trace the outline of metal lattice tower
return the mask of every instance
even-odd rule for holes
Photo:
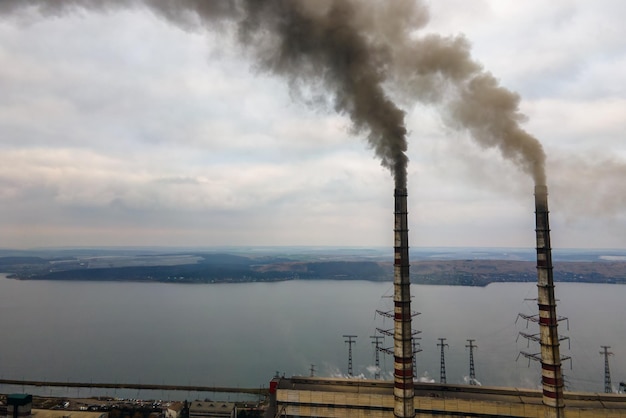
[[[477,348],[477,346],[473,345],[474,339],[467,339],[469,344],[465,346],[470,349],[469,350],[469,384],[472,385],[476,385],[475,367],[474,362],[473,352],[474,348]]]
[[[421,340],[421,337],[414,337],[416,336],[412,337],[412,344],[413,360],[413,364],[414,376],[417,376],[417,364],[416,359],[417,353],[423,351],[418,340]],[[418,333],[420,332],[422,331],[418,331]]]
[[[530,342],[541,344],[541,338],[540,333],[536,333],[532,334],[520,331],[516,340],[517,341],[520,336],[527,340],[527,348],[530,348]],[[520,313],[516,319],[516,324],[520,317],[526,321],[526,328],[528,328],[530,322],[539,324],[541,320],[539,314],[531,315]],[[535,353],[531,353],[524,351],[520,351],[517,357],[516,362],[521,355],[528,359],[528,366],[530,367],[530,360],[541,362],[541,352]],[[567,336],[558,335],[558,342],[568,341],[568,349],[571,349],[570,342],[570,338]],[[559,322],[565,321],[567,325],[567,329],[569,332],[569,318],[558,315],[557,320]],[[572,365],[572,360],[571,356],[561,355],[561,362],[569,360],[571,369]],[[538,300],[536,299],[524,299],[527,300]]]
[[[611,346],[600,346],[604,350],[599,353],[605,357],[604,376],[604,393],[612,393],[612,386],[610,374],[609,363],[609,356],[613,355],[613,353],[608,351]]]
[[[310,371],[310,377],[314,377],[315,373],[315,365],[313,364],[311,364]]]
[[[352,351],[352,344],[356,344],[356,343],[355,339],[358,337],[355,335],[344,335],[342,336],[349,339],[344,341],[349,345],[348,356],[348,374],[351,378],[353,376],[353,372]]]
[[[423,332],[420,330],[415,330],[411,329],[412,362],[413,370],[413,376],[415,377],[417,373],[416,354],[422,351],[419,341],[422,337],[416,337]],[[386,318],[395,319],[395,310],[389,311],[375,310],[376,314]],[[376,327],[376,331],[380,333],[384,336],[394,337],[395,329],[385,329]],[[395,347],[385,348],[379,345],[377,350],[389,355],[394,355]],[[411,318],[421,314],[421,312],[411,311]]]
[[[440,368],[440,383],[447,383],[446,380],[445,360],[444,347],[445,347],[449,346],[445,342],[446,338],[438,338],[440,342],[436,346],[441,347]]]
[[[384,338],[383,336],[370,336],[371,339],[373,339],[372,343],[375,347],[375,362],[376,370],[373,378],[377,380],[380,379],[380,359],[379,355],[380,349],[380,341],[385,339]]]

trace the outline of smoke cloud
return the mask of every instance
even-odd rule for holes
[[[401,33],[390,38],[396,43],[390,47],[393,52],[393,87],[407,101],[439,105],[444,113],[444,122],[450,127],[457,130],[467,130],[476,143],[486,148],[497,148],[504,157],[513,162],[522,170],[531,176],[536,184],[546,185],[545,161],[546,157],[541,143],[521,128],[520,123],[525,121],[525,116],[519,112],[520,96],[499,85],[497,79],[471,58],[469,42],[463,36],[447,37],[432,34],[417,38],[411,37],[410,28],[399,28]]]
[[[405,188],[407,173],[407,130],[405,124],[405,113],[392,99],[391,93],[406,100],[439,105],[444,112],[444,121],[453,129],[466,130],[482,147],[497,147],[503,156],[513,161],[539,184],[545,184],[544,153],[540,143],[518,125],[525,119],[518,111],[519,96],[499,86],[497,80],[471,59],[469,43],[462,37],[443,37],[418,33],[428,22],[428,12],[420,2],[415,0],[291,0],[177,0],[110,0],[95,2],[88,0],[5,0],[0,3],[0,14],[13,16],[38,14],[46,18],[83,10],[105,12],[122,8],[147,9],[185,30],[217,31],[226,26],[234,30],[243,52],[252,57],[258,68],[285,78],[294,90],[307,88],[315,92],[319,86],[330,98],[335,111],[350,118],[354,132],[364,135],[383,165],[391,170],[397,188]]]

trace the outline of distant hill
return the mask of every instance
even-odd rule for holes
[[[292,280],[356,280],[393,281],[393,266],[391,258],[386,251],[362,249],[338,250],[316,248],[311,250],[278,249],[261,251],[252,249],[232,253],[220,252],[166,252],[130,250],[107,250],[100,253],[96,250],[64,250],[56,253],[49,250],[45,254],[31,255],[27,252],[16,252],[0,256],[0,271],[10,273],[10,277],[25,280],[123,281],[188,283],[261,282]],[[535,262],[530,250],[472,249],[423,249],[414,252],[411,269],[411,282],[418,284],[482,286],[495,282],[531,282],[536,280]],[[563,254],[554,264],[554,281],[626,284],[626,254],[616,250],[573,251]]]

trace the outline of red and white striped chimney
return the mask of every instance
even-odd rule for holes
[[[556,301],[554,292],[553,269],[551,252],[547,186],[538,184],[535,189],[537,261],[538,287],[538,301],[540,332],[541,359],[543,394],[543,403],[546,407],[546,418],[562,418],[564,414],[563,380],[561,366],[558,329],[558,318],[556,312]]]
[[[395,224],[394,233],[395,237],[394,250],[394,401],[394,416],[400,418],[415,418],[414,398],[413,367],[411,309],[409,262],[407,188],[396,188],[394,192],[395,202]]]

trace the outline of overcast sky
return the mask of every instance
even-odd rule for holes
[[[393,246],[393,179],[361,137],[351,134],[349,119],[326,108],[318,108],[293,94],[284,80],[260,71],[242,55],[226,32],[185,31],[142,9],[102,13],[83,12],[43,18],[31,13],[0,16],[0,248],[25,248],[47,246],[159,246],[289,245]],[[472,45],[472,56],[508,88],[521,94],[521,111],[529,117],[522,127],[542,141],[546,152],[553,248],[626,248],[626,25],[626,2],[619,0],[574,1],[439,0],[430,2],[430,21],[419,33],[464,34]],[[482,150],[462,132],[448,130],[436,108],[421,105],[405,107],[408,134],[410,246],[534,247],[533,181],[494,150]]]

